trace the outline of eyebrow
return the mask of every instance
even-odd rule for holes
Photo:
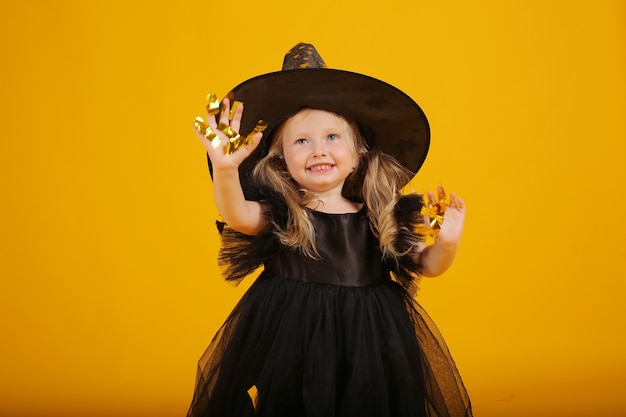
[[[335,127],[324,130],[324,135],[334,134],[349,135],[351,134],[351,129],[348,127],[344,128],[338,127]],[[292,136],[300,138],[303,137],[309,137],[310,135],[311,134],[307,133],[301,131],[297,131],[299,132],[293,134]],[[284,133],[283,131],[283,136],[288,136]]]

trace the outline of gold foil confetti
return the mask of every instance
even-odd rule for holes
[[[214,132],[213,131],[209,125],[206,129],[204,137],[210,141],[213,148],[216,149],[220,146],[221,142],[221,138]]]
[[[231,126],[230,126],[225,123],[220,123],[217,128],[224,133],[229,139],[229,140],[225,147],[225,153],[229,154],[233,153],[245,145],[252,143],[252,135],[257,132],[265,130],[266,125],[263,121],[259,121],[263,123],[257,125],[251,134],[246,137],[243,137],[234,131]]]
[[[258,411],[258,405],[259,401],[258,390],[257,388],[254,384],[247,392],[252,402],[252,403],[255,413]]]
[[[253,142],[253,135],[259,132],[263,132],[268,126],[268,124],[262,120],[258,120],[257,124],[253,130],[247,135],[245,142],[245,144],[252,144]]]
[[[206,130],[207,126],[205,122],[202,118],[203,117],[196,117],[194,121],[194,128],[200,133],[204,135]]]
[[[221,143],[221,139],[206,123],[201,117],[196,117],[194,121],[194,128],[200,133],[207,139],[211,142],[211,145],[215,148],[219,147]]]
[[[229,137],[229,141],[225,148],[225,153],[230,154],[236,151],[242,147],[253,143],[253,137],[255,133],[262,132],[268,127],[267,123],[262,120],[258,120],[257,124],[253,130],[246,137],[242,137],[238,133],[231,137],[228,133],[222,130]],[[232,131],[232,129],[229,130]]]
[[[236,110],[239,105],[243,104],[242,102],[238,101],[234,101],[231,106],[230,112],[229,115],[229,120],[232,120]]]
[[[208,102],[207,107],[207,111],[209,115],[213,116],[219,114],[220,110],[220,103],[218,98],[216,94],[211,93],[207,95],[207,100]]]
[[[448,199],[444,197],[432,202],[425,202],[425,204],[422,208],[420,214],[429,218],[430,222],[429,227],[420,227],[415,231],[419,233],[433,238],[438,235],[444,220],[444,215],[447,208],[450,204]]]
[[[248,135],[251,136],[255,134],[255,133],[262,132],[268,127],[268,124],[262,120],[258,120],[257,124],[250,134]]]
[[[228,138],[233,138],[238,135],[232,128],[232,127],[227,124],[221,121],[218,125],[218,130],[222,131]]]
[[[256,126],[248,135],[244,137],[237,133],[228,123],[222,122],[219,123],[217,129],[224,133],[229,139],[224,148],[225,154],[232,154],[242,147],[253,143],[253,138],[254,134],[264,131],[269,125],[262,120],[259,120]],[[221,145],[221,139],[201,117],[196,117],[194,124],[195,129],[211,142],[212,147],[216,149]],[[216,94],[207,94],[207,111],[210,116],[214,116],[220,113],[220,103]],[[242,102],[233,100],[233,98],[229,96],[233,103],[229,115],[229,120],[232,120],[234,114],[238,106],[242,105]]]
[[[225,153],[227,154],[231,154],[233,153],[244,145],[245,145],[245,141],[244,140],[241,136],[237,134],[237,135],[229,139],[229,140],[225,147]]]

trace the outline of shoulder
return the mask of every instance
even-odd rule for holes
[[[265,217],[268,222],[269,229],[281,229],[285,227],[288,221],[289,215],[289,208],[285,199],[280,193],[270,186],[261,184],[254,184],[249,190],[249,194],[245,197],[249,200],[257,202],[260,206],[261,214]]]

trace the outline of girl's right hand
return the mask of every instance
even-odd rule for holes
[[[225,147],[229,139],[226,134],[218,129],[218,123],[215,116],[207,114],[207,124],[220,139],[221,143],[215,148],[213,142],[206,138],[202,133],[195,129],[197,135],[205,146],[212,165],[213,172],[217,171],[237,169],[244,159],[246,159],[258,145],[263,135],[260,131],[256,133],[252,136],[252,143],[243,146],[233,153],[226,154]],[[243,103],[239,104],[235,110],[232,120],[229,120],[230,106],[230,102],[228,98],[224,98],[221,104],[221,111],[219,115],[219,123],[223,123],[229,126],[235,133],[239,134],[240,125],[244,107]]]

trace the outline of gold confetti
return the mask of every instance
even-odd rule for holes
[[[252,403],[255,413],[258,411],[258,405],[259,401],[258,390],[257,388],[254,384],[247,392],[252,402]]]
[[[424,216],[428,217],[430,221],[429,227],[421,227],[416,230],[417,233],[435,238],[439,233],[444,220],[444,215],[447,208],[450,204],[448,199],[444,197],[432,202],[426,201],[420,212]]]
[[[231,106],[230,112],[229,115],[229,120],[232,120],[235,112],[238,106],[244,103],[240,102],[241,101],[234,101]]]
[[[229,139],[224,148],[225,154],[232,154],[242,147],[253,143],[253,138],[254,134],[264,131],[269,125],[260,119],[253,130],[245,137],[234,131],[228,123],[222,122],[219,123],[217,129],[226,135]],[[201,117],[196,117],[194,124],[195,129],[211,142],[212,147],[216,149],[221,145],[221,137],[213,131]],[[207,94],[207,111],[210,116],[214,116],[220,113],[220,103],[216,94]],[[243,102],[233,100],[232,107],[229,114],[229,120],[232,120],[234,114],[238,106],[242,105]],[[234,98],[228,97],[232,100]]]
[[[220,146],[221,142],[221,138],[211,129],[201,117],[196,117],[194,121],[194,128],[208,140],[210,141],[213,148],[215,149]]]
[[[194,128],[200,133],[204,134],[205,131],[207,126],[205,122],[202,118],[203,117],[196,117],[194,121]]]
[[[221,142],[221,138],[214,132],[213,131],[209,125],[206,129],[204,137],[210,141],[213,148],[216,149],[220,146]]]
[[[245,138],[235,132],[232,128],[224,123],[220,123],[217,128],[222,131],[229,139],[229,140],[225,147],[225,154],[231,154],[235,152],[242,147],[253,143],[253,137],[255,133],[262,132],[266,129],[268,125],[264,121],[260,120],[250,134],[248,134]]]
[[[211,93],[207,95],[207,100],[208,102],[207,107],[207,111],[209,115],[213,116],[219,114],[220,110],[220,104],[219,99],[218,99],[216,94]]]
[[[262,120],[258,120],[257,124],[253,130],[248,134],[245,140],[245,144],[252,144],[253,142],[253,137],[256,133],[261,132],[262,132],[267,128],[268,124]]]
[[[225,123],[221,121],[218,125],[217,129],[221,131],[229,138],[233,138],[238,135],[232,128],[232,127]]]
[[[250,135],[254,135],[255,133],[262,132],[268,127],[268,124],[262,120],[258,120],[257,124],[250,134]]]

